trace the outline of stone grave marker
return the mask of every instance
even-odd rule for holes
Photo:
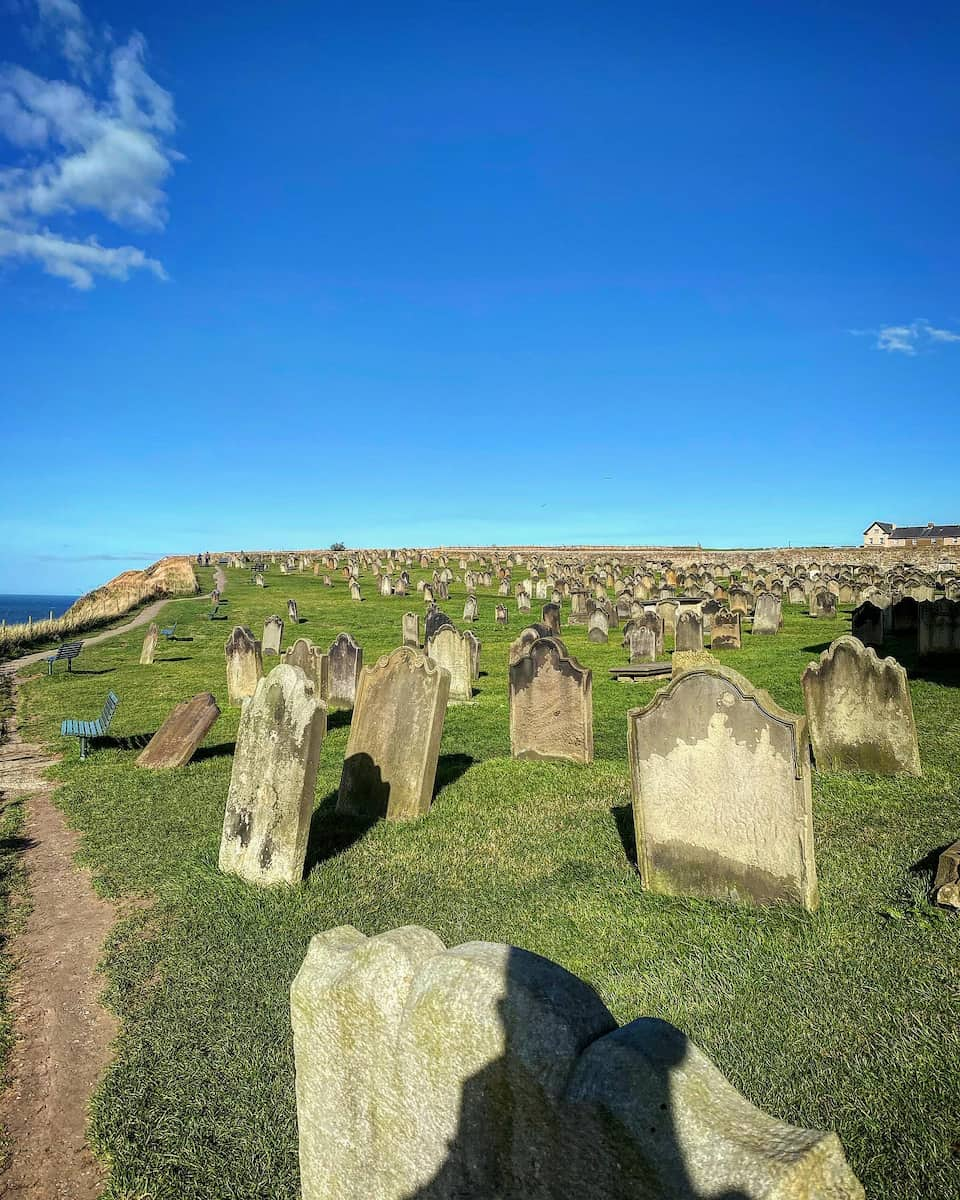
[[[136,760],[136,766],[151,769],[166,769],[185,765],[191,758],[219,716],[220,710],[212,694],[206,691],[176,705]]]
[[[472,622],[478,620],[479,616],[478,608],[478,604],[476,596],[471,594],[467,596],[463,610],[463,620]]]
[[[495,610],[495,620],[497,624],[506,625],[508,621],[508,611],[505,605],[498,603]]]
[[[442,625],[426,643],[425,649],[428,656],[441,668],[448,672],[450,678],[449,691],[449,702],[460,704],[472,701],[473,657],[470,643],[463,634],[451,625]]]
[[[262,654],[267,655],[279,655],[280,651],[284,626],[283,620],[277,615],[272,615],[265,620],[264,624],[262,642]]]
[[[694,608],[688,608],[680,611],[676,619],[675,642],[675,652],[699,652],[703,650],[703,626],[701,614]]]
[[[801,679],[813,751],[819,770],[855,770],[884,775],[907,774],[920,776],[921,768],[915,723],[906,671],[894,658],[878,658],[875,651],[852,636],[842,636],[820,655],[819,662],[809,664]]]
[[[315,696],[323,701],[329,692],[328,659],[321,649],[306,638],[298,638],[282,657],[284,663],[302,669],[314,688]]]
[[[450,682],[449,674],[422,653],[403,646],[362,671],[340,784],[337,812],[366,819],[408,820],[430,811]]]
[[[741,612],[732,612],[725,608],[721,608],[714,616],[711,637],[711,650],[724,649],[741,649]]]
[[[513,757],[525,759],[566,760],[585,763],[593,760],[592,672],[581,665],[568,651],[561,639],[541,636],[525,645],[521,654],[509,665],[509,693],[511,752]]]
[[[883,610],[869,600],[860,604],[854,611],[851,618],[851,634],[859,640],[864,645],[880,649],[883,644]]]
[[[820,587],[811,592],[809,600],[809,616],[817,618],[830,618],[836,616],[837,606],[837,597],[826,588]]]
[[[326,727],[326,709],[314,693],[313,686],[300,669],[281,663],[262,679],[241,713],[223,827],[219,858],[220,870],[264,887],[277,883],[297,884],[302,880],[321,746]]]
[[[328,667],[329,692],[323,697],[331,708],[354,708],[358,685],[363,663],[363,651],[349,633],[341,632],[331,644],[328,653]]]
[[[635,624],[624,634],[624,645],[629,649],[629,663],[653,662],[657,660],[656,637],[653,630],[648,626],[643,624]]]
[[[245,699],[252,696],[263,673],[261,643],[255,639],[250,628],[236,625],[225,645],[228,697],[230,704],[238,705]]]
[[[755,607],[752,628],[752,633],[762,635],[774,635],[780,632],[783,624],[782,615],[782,601],[780,597],[768,591],[764,591],[757,596]]]
[[[298,610],[298,605],[296,600],[291,598],[292,599],[288,599],[288,618],[291,623],[295,625],[299,624],[300,620]]]
[[[156,622],[152,622],[149,627],[143,641],[139,661],[140,665],[153,665],[155,654],[159,638],[159,628]]]
[[[414,612],[408,612],[403,615],[402,622],[402,644],[418,650],[420,646],[420,628],[419,615]]]
[[[643,887],[654,892],[760,903],[794,902],[814,911],[819,903],[814,855],[809,743],[804,718],[787,712],[735,671],[715,666],[692,670],[677,677],[646,706],[628,712],[628,742],[639,865]]]
[[[607,615],[601,608],[596,608],[588,619],[588,639],[591,643],[602,644],[607,643],[609,636],[609,623]]]

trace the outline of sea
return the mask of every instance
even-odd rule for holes
[[[77,600],[76,596],[27,594],[0,594],[0,621],[4,621],[8,624],[17,624],[26,622],[29,616],[36,620],[48,619],[52,609],[54,617],[59,617]]]

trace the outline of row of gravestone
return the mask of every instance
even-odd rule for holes
[[[943,597],[937,600],[918,602],[911,597],[904,597],[894,603],[876,604],[867,600],[855,610],[851,618],[851,632],[866,644],[879,648],[890,638],[915,639],[917,655],[922,658],[960,655],[960,600],[953,600]]]

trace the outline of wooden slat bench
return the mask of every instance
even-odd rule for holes
[[[85,721],[74,719],[64,719],[61,726],[61,736],[69,736],[78,737],[80,744],[80,757],[83,761],[87,755],[88,742],[92,739],[105,736],[112,722],[119,701],[114,692],[110,690],[99,717],[92,721]]]
[[[72,672],[72,660],[76,658],[80,653],[84,642],[80,642],[62,643],[54,654],[46,658],[48,665],[48,675],[52,675],[54,663],[62,658],[67,661],[67,669]]]

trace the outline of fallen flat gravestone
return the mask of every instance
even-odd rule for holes
[[[906,774],[920,776],[921,768],[916,728],[906,670],[893,658],[878,658],[875,651],[852,636],[842,636],[805,669],[801,682],[815,760],[820,770],[856,770],[885,775]]]
[[[315,695],[313,686],[301,668],[280,664],[262,679],[242,710],[225,813],[219,857],[219,869],[260,886],[282,883],[295,884],[302,880],[321,746],[326,727],[326,708]]]
[[[643,1017],[621,1028],[592,987],[552,961],[513,946],[475,941],[448,950],[433,932],[413,925],[368,938],[347,925],[314,936],[290,991],[302,1200],[594,1200],[864,1200],[836,1134],[788,1125],[753,1106],[686,1034],[663,1020]]]
[[[804,718],[782,710],[769,696],[733,670],[716,666],[696,669],[674,678],[647,706],[628,712],[628,744],[639,867],[644,888],[661,894],[686,895],[760,903],[793,902],[815,911],[818,899],[814,854],[809,745]]]
[[[409,647],[401,647],[362,670],[339,788],[337,812],[365,819],[409,820],[430,811],[451,676],[424,654]]]
[[[143,768],[162,769],[184,766],[189,761],[221,713],[212,693],[205,692],[177,705],[151,739],[136,761],[136,765]]]
[[[621,682],[629,682],[646,678],[670,675],[672,671],[672,665],[670,661],[651,661],[609,668],[609,673],[612,678]]]

